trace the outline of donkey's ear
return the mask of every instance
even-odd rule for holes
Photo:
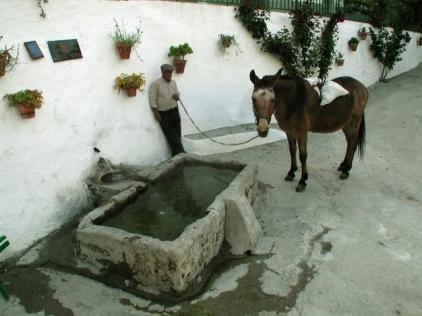
[[[250,79],[253,84],[255,84],[259,79],[256,75],[254,70],[251,70],[250,74],[249,75]]]
[[[282,77],[281,76],[281,74],[283,70],[283,68],[280,68],[275,75],[276,76]]]

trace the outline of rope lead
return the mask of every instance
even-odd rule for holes
[[[179,98],[179,101],[181,105],[187,116],[191,122],[200,133],[213,142],[222,145],[229,146],[233,146],[245,144],[249,142],[258,137],[258,135],[255,136],[245,141],[237,143],[226,143],[216,140],[208,135],[199,128],[190,116],[187,111],[182,101]]]

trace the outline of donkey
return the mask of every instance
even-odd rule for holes
[[[250,73],[250,79],[254,86],[252,97],[253,107],[259,136],[263,137],[267,136],[270,121],[273,112],[280,128],[287,134],[291,159],[291,166],[285,178],[286,181],[292,181],[298,168],[296,157],[297,145],[299,149],[299,157],[302,169],[301,177],[296,188],[297,193],[305,190],[308,174],[306,162],[307,156],[307,132],[328,133],[342,129],[346,137],[347,147],[345,157],[337,169],[341,172],[340,179],[347,179],[352,166],[354,155],[357,148],[360,157],[363,157],[365,146],[365,126],[364,111],[369,96],[368,91],[362,83],[350,77],[339,77],[332,80],[347,90],[349,94],[338,97],[328,104],[321,106],[319,94],[305,79],[281,75],[282,68],[276,74],[265,76],[260,79],[252,69]]]

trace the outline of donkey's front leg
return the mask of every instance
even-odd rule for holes
[[[301,192],[305,190],[306,186],[306,180],[308,179],[308,175],[306,162],[307,158],[307,134],[305,134],[297,137],[299,149],[299,158],[301,163],[302,173],[301,178],[296,189],[297,192]]]
[[[296,138],[293,134],[287,133],[286,134],[288,139],[290,155],[291,157],[291,167],[285,178],[285,181],[293,181],[293,180],[295,176],[295,171],[297,171],[297,166],[296,153],[297,147],[296,142]]]

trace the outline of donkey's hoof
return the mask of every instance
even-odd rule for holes
[[[338,168],[337,170],[339,171],[343,171],[341,172],[346,171],[346,167],[345,167],[344,163],[341,163]]]
[[[340,179],[344,180],[348,178],[349,177],[349,173],[347,172],[345,172],[343,171],[340,176]]]
[[[294,177],[295,177],[294,173],[290,173],[290,171],[286,176],[284,180],[289,182],[293,181]]]
[[[303,192],[305,190],[306,186],[306,184],[298,184],[296,188],[296,192]]]

